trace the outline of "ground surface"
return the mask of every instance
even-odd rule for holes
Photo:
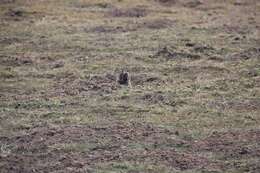
[[[199,1],[193,0],[99,0],[0,0],[0,173],[25,172],[126,172],[130,173],[145,172],[149,173],[190,172],[249,172],[256,173],[260,172],[260,42],[259,34],[260,24],[260,4],[258,0],[203,0]],[[132,88],[116,84],[116,77],[123,68],[131,74]]]

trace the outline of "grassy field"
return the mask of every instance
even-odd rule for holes
[[[176,173],[180,172],[191,173],[231,173],[260,173],[260,23],[260,1],[254,0],[89,0],[0,0],[0,173],[63,172],[112,173]],[[127,70],[131,76],[132,87],[119,85],[116,80],[122,69]]]

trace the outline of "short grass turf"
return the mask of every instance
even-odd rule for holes
[[[256,173],[260,172],[260,41],[259,33],[260,21],[260,3],[256,0],[226,1],[200,0],[103,0],[59,0],[55,1],[3,0],[0,4],[0,172],[84,172],[103,173],[126,172],[130,173],[145,172],[183,172],[187,173],[200,172],[249,172]],[[121,86],[115,81],[122,69],[127,70],[131,76],[132,87]]]

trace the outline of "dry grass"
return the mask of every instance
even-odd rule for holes
[[[82,0],[36,1],[23,0],[0,2],[0,142],[0,170],[8,171],[4,164],[4,155],[12,158],[12,154],[20,155],[13,150],[6,138],[13,138],[32,131],[39,126],[49,125],[54,127],[79,125],[98,126],[139,122],[144,125],[149,124],[177,132],[178,139],[190,142],[203,139],[216,132],[240,131],[258,130],[260,123],[260,61],[259,14],[260,4],[257,0],[243,1],[223,1],[203,0],[201,4],[194,1],[181,1],[162,3],[158,1],[138,0],[108,0],[104,1]],[[112,159],[107,165],[102,159],[96,164],[90,163],[90,172],[178,172],[180,167],[173,164],[169,167],[161,160],[159,165],[151,166],[151,162],[134,163],[123,157],[123,160]],[[222,173],[225,169],[229,172],[259,171],[258,159],[250,155],[244,158],[232,158],[225,163],[219,159],[219,153],[208,154],[198,150],[198,155],[203,155],[211,163],[211,167],[187,167],[184,172],[201,172],[213,169]],[[59,142],[50,146],[63,149],[63,154],[67,156],[74,152],[79,154],[83,149],[91,153],[92,147],[86,146],[79,141],[65,143]],[[132,78],[132,88],[119,86],[115,80],[121,69],[127,69]],[[54,170],[74,172],[62,166]],[[135,146],[145,145],[142,140],[136,142]],[[127,151],[136,151],[128,146]],[[215,161],[222,163],[214,167]],[[185,153],[187,148],[179,147]],[[43,167],[35,165],[36,170]],[[257,142],[251,144],[259,146]],[[143,154],[144,158],[150,156]]]

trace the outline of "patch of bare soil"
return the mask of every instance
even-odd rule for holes
[[[241,52],[237,53],[234,54],[229,57],[230,60],[245,60],[249,59],[254,58],[260,59],[260,48],[254,47],[247,49]]]
[[[188,1],[183,4],[185,8],[186,7],[191,8],[195,8],[203,4],[200,0],[190,0]]]
[[[192,53],[198,54],[202,56],[208,57],[212,60],[219,61],[223,61],[223,59],[221,58],[219,58],[223,56],[223,49],[219,48],[221,49],[214,48],[213,46],[204,44],[200,44],[191,42],[187,42],[185,45],[189,50]]]
[[[25,65],[32,66],[36,66],[39,68],[46,69],[50,69],[59,68],[63,67],[65,63],[64,62],[59,60],[58,57],[41,56],[41,57],[34,56],[23,54],[19,55],[11,56],[2,56],[0,59],[0,64],[3,65],[10,67],[21,66],[27,66]]]
[[[112,93],[113,91],[118,89],[122,87],[122,86],[118,84],[117,79],[118,75],[116,74],[109,73],[102,75],[93,75],[88,77],[84,79],[80,79],[74,74],[69,72],[65,72],[51,77],[56,80],[56,84],[54,85],[54,89],[53,91],[49,91],[50,96],[54,96],[61,95],[59,96],[72,95],[76,95],[80,94],[82,95],[86,94],[87,95],[91,92],[98,92],[99,94],[108,93]],[[130,72],[131,78],[131,85],[134,86],[155,85],[159,86],[163,84],[165,84],[166,81],[157,76],[145,74],[133,74],[133,76]]]
[[[203,4],[202,1],[196,0],[156,0],[156,1],[165,6],[181,5],[182,6],[189,8],[195,8]]]
[[[223,32],[233,35],[238,35],[243,36],[251,32],[251,31],[250,27],[242,25],[239,25],[235,23],[233,25],[229,25],[225,24],[221,27],[218,28],[224,31]],[[252,18],[254,18],[253,16]]]
[[[62,62],[62,58],[57,56],[52,56],[54,57],[48,56],[42,56],[40,57],[33,57],[35,65],[37,65],[38,68],[45,69],[53,69],[60,68],[64,67],[65,63],[63,60]]]
[[[44,15],[41,13],[34,11],[27,11],[21,8],[16,8],[14,9],[9,9],[5,14],[5,19],[8,20],[20,21],[26,19],[30,19],[39,17],[43,17]]]
[[[161,4],[166,6],[173,5],[177,4],[179,1],[177,0],[155,0]]]
[[[154,104],[165,105],[173,107],[180,106],[184,104],[186,104],[186,102],[181,100],[177,100],[174,93],[167,93],[159,92],[155,92],[153,93],[149,93],[142,96],[140,96],[142,97],[137,99],[141,100],[140,99],[145,102],[149,104]]]
[[[116,75],[112,74],[106,74],[102,76],[97,76],[97,75],[89,77],[89,79],[85,82],[82,83],[86,85],[84,86],[89,86],[91,89],[96,90],[103,88],[106,88],[115,89],[117,84],[116,79],[117,79]]]
[[[57,81],[54,87],[54,91],[50,91],[50,93],[49,94],[54,96],[61,95],[59,96],[66,95],[76,95],[80,94],[82,95],[87,94],[87,93],[92,91],[93,92],[98,91],[100,94],[105,93],[110,93],[114,90],[121,86],[117,85],[116,77],[114,74],[94,75],[89,77],[85,79],[79,79],[76,74],[71,73],[67,72],[69,73],[58,74],[60,75],[56,76],[56,81]]]
[[[65,126],[57,127],[43,126],[35,127],[26,131],[25,135],[16,136],[8,138],[4,137],[0,138],[1,143],[10,147],[9,153],[1,154],[0,159],[0,169],[4,172],[14,172],[18,171],[29,172],[45,172],[58,171],[70,169],[74,171],[86,169],[99,163],[105,163],[111,161],[130,161],[141,162],[145,160],[150,163],[159,164],[161,163],[167,165],[183,170],[187,169],[198,168],[208,164],[208,159],[190,153],[180,153],[176,151],[170,146],[179,145],[183,145],[184,141],[180,140],[174,139],[174,132],[164,129],[137,123],[132,123],[126,124],[118,123],[113,125],[100,127],[86,126]],[[86,146],[82,149],[76,148],[72,149],[60,147],[66,145],[68,146],[73,144]]]
[[[134,7],[136,8],[131,8],[123,9],[115,8],[109,12],[109,15],[113,17],[134,17],[138,18],[140,17],[144,17],[148,15],[148,13],[147,9],[140,7]]]
[[[132,28],[124,26],[106,26],[102,25],[100,26],[95,27],[91,29],[90,28],[90,32],[105,33],[116,33],[125,32],[136,31],[137,29],[136,27],[132,27]]]
[[[1,0],[0,3],[1,4],[6,4],[13,3],[17,0]]]
[[[192,149],[198,151],[208,151],[216,153],[222,155],[224,160],[234,158],[254,158],[260,157],[260,151],[259,147],[260,143],[260,131],[258,130],[248,130],[250,131],[246,131],[224,132],[216,132],[214,133],[210,136],[200,141],[194,142],[192,145]]]
[[[136,85],[140,85],[143,86],[147,84],[153,84],[158,85],[165,84],[165,81],[159,77],[147,74],[136,74],[131,76],[131,81],[134,86]]]
[[[177,51],[172,48],[166,47],[164,47],[161,49],[152,56],[152,58],[163,58],[167,60],[174,60],[183,59],[196,60],[201,59],[201,56],[197,54],[187,53],[189,52],[183,52]]]
[[[6,37],[2,37],[1,39],[0,37],[0,45],[5,45],[3,46],[8,45],[9,45],[17,43],[21,43],[22,41],[20,39],[13,37],[8,37],[10,38]]]
[[[110,3],[103,2],[97,3],[89,3],[81,1],[77,1],[72,3],[74,7],[79,8],[99,8],[103,9],[110,8],[114,8],[114,6]]]
[[[223,75],[229,74],[231,73],[229,69],[221,67],[215,66],[200,66],[202,65],[194,66],[190,66],[176,65],[176,66],[170,69],[169,68],[167,73],[172,72],[180,73],[180,74],[184,75],[183,77],[191,79],[196,79],[198,75],[200,75],[206,77],[206,78],[219,77]]]
[[[63,125],[59,126],[41,125],[25,130],[23,134],[11,137],[2,136],[0,139],[2,146],[6,146],[6,152],[0,153],[0,169],[3,173],[20,171],[25,172],[38,172],[67,171],[72,172],[85,170],[101,163],[127,161],[140,162],[144,161],[151,164],[167,165],[176,169],[182,170],[195,169],[213,169],[220,170],[234,166],[227,164],[223,161],[210,160],[205,157],[199,156],[200,152],[208,151],[217,154],[223,154],[224,158],[241,158],[260,157],[259,143],[260,130],[253,130],[241,132],[216,132],[204,139],[197,141],[188,140],[188,141],[178,138],[175,131],[153,126],[148,124],[115,122],[111,125],[96,126],[78,125]],[[184,147],[185,150],[174,150],[179,147]],[[254,169],[259,169],[255,166]]]
[[[241,0],[236,0],[233,4],[236,6],[245,6],[250,5],[250,2],[246,2]]]
[[[128,25],[124,26],[109,26],[105,25],[97,26],[86,31],[88,32],[107,33],[114,33],[127,32],[131,32],[136,31],[143,28],[148,29],[156,30],[160,29],[169,28],[173,27],[174,23],[175,22],[169,19],[165,19],[161,18],[162,19],[157,19],[149,20],[142,22],[129,22]]]
[[[5,56],[1,57],[0,62],[1,65],[10,66],[14,66],[29,65],[33,64],[33,61],[31,57],[22,55],[20,56],[7,56],[9,57]]]
[[[259,111],[260,109],[260,99],[252,99],[250,100],[238,100],[226,103],[228,108],[234,109],[238,111]]]
[[[257,69],[259,69],[260,67],[260,65],[254,69],[250,69],[242,71],[240,74],[245,77],[252,77],[256,78],[256,77],[260,76],[258,73]]]
[[[174,103],[171,103],[170,99],[166,97],[166,96],[161,93],[157,92],[158,93],[146,94],[144,96],[143,95],[141,99],[147,102],[155,104],[161,103],[165,104],[174,105]]]
[[[208,45],[195,45],[194,47],[194,51],[200,53],[204,53],[213,52],[216,50],[214,48]]]
[[[174,25],[174,21],[173,21],[169,19],[165,19],[161,18],[163,19],[155,19],[147,21],[144,22],[138,25],[138,28],[142,28],[155,29],[162,29],[172,27]]]
[[[222,168],[225,170],[229,169],[234,170],[239,170],[245,172],[251,172],[256,173],[260,172],[260,164],[258,159],[256,159],[260,157],[260,130],[247,130],[243,131],[239,131],[219,132],[215,132],[210,136],[206,138],[199,141],[194,141],[191,148],[193,151],[202,152],[210,152],[217,156],[218,159],[227,163],[222,163]],[[248,162],[247,164],[240,162],[232,162],[234,160],[239,160],[237,159],[248,160],[255,160],[257,161]],[[228,160],[231,162],[225,162]]]

